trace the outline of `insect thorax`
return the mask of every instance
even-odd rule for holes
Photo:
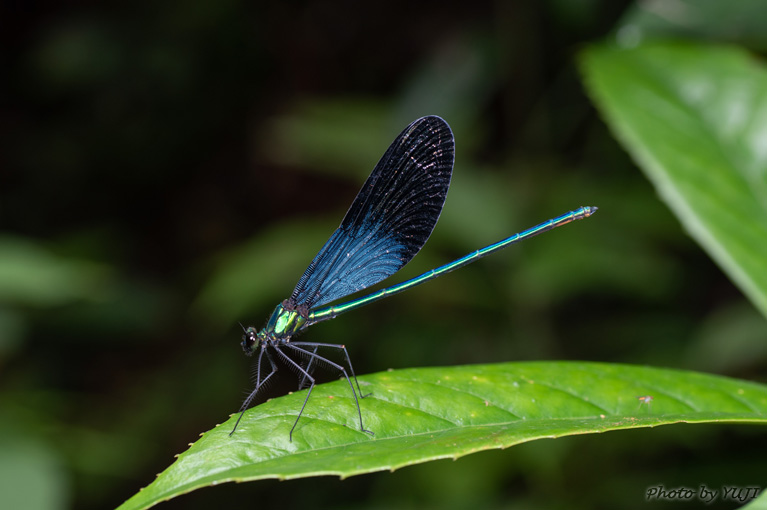
[[[287,300],[277,306],[270,317],[264,330],[267,336],[277,339],[288,339],[302,329],[306,323],[306,317],[302,315],[298,309],[292,309]]]

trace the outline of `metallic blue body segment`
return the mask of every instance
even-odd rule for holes
[[[451,129],[443,119],[430,115],[417,120],[408,126],[394,141],[377,164],[353,202],[340,225],[315,257],[301,278],[288,301],[295,307],[302,305],[310,309],[336,300],[373,285],[392,275],[411,260],[426,242],[438,220],[450,185],[454,158],[454,139]]]
[[[310,311],[306,325],[307,327],[318,322],[333,318],[340,314],[360,307],[392,295],[399,293],[449,272],[465,266],[485,256],[526,239],[579,219],[587,218],[596,212],[597,207],[586,206],[552,219],[464,256],[406,281],[342,304],[331,306]]]

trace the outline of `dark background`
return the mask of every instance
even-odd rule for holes
[[[409,292],[312,328],[303,339],[347,344],[358,374],[394,368],[551,359],[611,361],[700,370],[763,381],[767,355],[742,348],[764,342],[764,320],[683,230],[601,122],[581,88],[576,56],[584,44],[612,38],[621,24],[648,23],[660,34],[744,44],[757,55],[765,46],[758,16],[697,11],[689,3],[671,23],[649,7],[607,0],[483,2],[313,2],[301,4],[196,0],[184,2],[3,2],[0,6],[0,148],[0,489],[0,496],[39,509],[115,507],[147,484],[198,436],[235,412],[249,389],[250,360],[241,357],[239,321],[261,327],[275,304],[287,297],[309,261],[338,223],[367,174],[397,133],[418,116],[437,113],[452,125],[456,138],[456,170],[442,218],[425,250],[390,283],[400,281],[580,205],[600,206],[598,215],[527,242]],[[232,484],[199,490],[160,508],[261,507],[309,508],[642,508],[647,487],[763,485],[764,468],[742,452],[765,450],[765,436],[746,426],[676,426],[552,440],[340,481],[334,478]]]

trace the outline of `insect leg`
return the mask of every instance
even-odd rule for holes
[[[352,392],[358,412],[360,426],[360,430],[373,436],[373,432],[365,429],[362,421],[361,410],[358,397],[353,385],[348,375],[346,368],[320,355],[302,348],[304,346],[317,348],[322,347],[329,347],[341,349],[346,353],[347,361],[349,360],[348,354],[344,346],[333,344],[327,344],[307,342],[292,342],[284,345],[297,352],[316,360],[321,364],[323,363],[342,372],[348,383]],[[309,377],[311,376],[302,369],[294,362],[290,360],[292,364],[296,366]],[[349,364],[351,371],[359,390],[359,385],[352,369],[351,364]],[[312,387],[314,386],[314,380],[312,377]]]
[[[239,424],[245,412],[250,406],[255,399],[261,389],[268,380],[276,373],[278,369],[269,352],[264,347],[259,353],[257,362],[256,385],[255,389],[251,392],[242,405],[239,411],[240,414],[232,430],[229,435],[231,437]],[[261,377],[261,368],[264,355],[265,353],[271,367],[270,373],[262,380]]]

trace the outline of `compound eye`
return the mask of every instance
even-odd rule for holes
[[[258,336],[256,331],[254,327],[250,327],[245,330],[245,334],[243,335],[241,344],[242,348],[246,355],[251,355],[256,347],[258,342]]]

